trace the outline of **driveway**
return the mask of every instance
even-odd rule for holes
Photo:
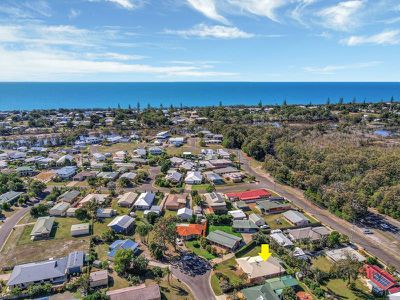
[[[176,267],[172,267],[171,270],[173,275],[178,279],[186,284],[190,289],[195,299],[204,300],[216,300],[214,293],[211,287],[210,283],[211,269],[203,275],[192,277],[183,273]]]

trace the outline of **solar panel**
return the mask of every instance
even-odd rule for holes
[[[383,286],[386,287],[392,284],[392,282],[388,280],[388,279],[384,277],[380,274],[378,273],[374,273],[373,276],[374,280]]]

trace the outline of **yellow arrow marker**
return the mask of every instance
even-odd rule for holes
[[[259,256],[265,261],[267,261],[270,256],[271,256],[271,252],[269,250],[269,245],[267,244],[262,244],[261,247],[261,253],[260,251]]]

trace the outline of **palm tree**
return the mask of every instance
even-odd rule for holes
[[[172,273],[171,272],[170,268],[168,267],[167,267],[164,272],[167,277],[168,285],[172,285],[170,283],[171,278],[170,278]]]

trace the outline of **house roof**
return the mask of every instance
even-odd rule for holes
[[[65,276],[66,269],[67,263],[67,256],[62,258],[49,260],[38,262],[24,264],[15,266],[13,270],[9,280],[7,284],[10,286],[44,280]]]
[[[317,241],[328,235],[329,235],[329,230],[322,226],[318,226],[320,227],[308,227],[304,228],[290,229],[287,231],[291,239],[294,241],[307,239],[311,241]]]
[[[259,199],[263,198],[268,197],[271,195],[270,192],[264,189],[258,189],[256,190],[252,190],[234,193],[228,193],[225,195],[229,198],[238,198],[239,200],[246,201]]]
[[[184,237],[193,235],[197,235],[200,236],[204,234],[206,229],[204,224],[177,224],[176,226],[176,230],[179,236],[184,236]]]
[[[134,221],[135,220],[131,217],[127,215],[120,215],[122,216],[118,216],[111,221],[108,225],[108,227],[116,226],[127,229]]]
[[[18,197],[23,194],[22,192],[10,191],[5,193],[1,195],[0,196],[0,203],[7,203],[12,201]]]
[[[283,246],[292,246],[293,244],[283,233],[279,232],[275,233],[273,233],[269,236],[273,239],[280,245]]]
[[[84,223],[80,224],[75,224],[71,225],[71,232],[75,231],[84,230],[89,230],[90,228],[90,224],[88,223]]]
[[[286,203],[282,203],[277,201],[257,201],[256,203],[258,207],[267,211],[274,209],[282,209],[286,208],[288,209],[290,208],[290,204]]]
[[[69,202],[71,202],[75,199],[80,195],[80,192],[77,190],[71,190],[62,194],[59,198],[62,201],[71,203]]]
[[[134,192],[128,192],[124,194],[123,194],[119,200],[118,199],[118,204],[125,203],[131,205],[133,204],[138,196],[138,194]]]
[[[255,286],[241,290],[241,291],[247,300],[280,300],[280,299],[268,285],[264,284],[265,285],[261,285]]]
[[[201,173],[202,172],[196,171],[190,171],[192,172],[188,172],[186,176],[185,181],[201,181],[203,177]]]
[[[47,216],[48,217],[40,217],[38,218],[30,235],[33,236],[45,234],[50,234],[51,231],[55,221],[55,219],[56,218]]]
[[[396,285],[397,285],[397,281],[392,275],[375,265],[368,265],[368,263],[365,267],[366,277],[382,290],[386,291]]]
[[[365,261],[366,259],[365,257],[351,247],[348,246],[343,248],[330,250],[326,251],[325,253],[328,257],[334,261],[338,261],[343,260],[350,256],[353,259],[355,259],[361,262]]]
[[[82,251],[73,251],[75,252],[71,252],[67,257],[67,266],[66,264],[67,269],[75,268],[83,266],[84,262],[85,253]]]
[[[56,204],[51,208],[51,210],[55,210],[63,212],[67,210],[70,206],[71,205],[65,202],[60,202]]]
[[[258,229],[258,227],[253,221],[244,219],[246,220],[233,220],[233,223],[232,228],[237,229]]]
[[[155,196],[155,194],[150,192],[146,192],[141,194],[140,194],[136,201],[134,205],[137,206],[151,206],[152,202],[153,203]]]
[[[242,240],[242,238],[225,232],[219,230],[215,230],[217,231],[210,232],[208,236],[207,235],[207,240],[211,241],[220,245],[230,248],[234,248],[234,247],[237,243],[238,242]]]
[[[110,257],[114,257],[117,251],[121,249],[126,249],[124,250],[130,249],[135,252],[138,249],[139,245],[139,244],[129,239],[125,239],[127,240],[117,240],[112,243],[109,247],[110,251],[108,252],[108,256]]]
[[[178,205],[179,203],[183,204],[187,204],[186,203],[187,194],[169,194],[166,198],[165,202],[166,206],[171,205]]]
[[[177,216],[192,216],[193,213],[192,209],[186,208],[188,207],[182,207],[184,208],[180,208],[177,212]]]
[[[213,172],[217,174],[222,174],[235,173],[239,171],[239,170],[235,168],[230,166],[231,167],[229,167],[214,169]]]
[[[284,212],[282,215],[288,220],[292,223],[294,224],[305,221],[309,222],[309,220],[301,213],[297,211],[291,210]]]
[[[287,275],[283,276],[269,279],[266,280],[266,284],[268,284],[271,289],[278,295],[280,295],[285,287],[293,287],[298,285],[298,283],[296,279],[289,275]]]
[[[268,277],[282,274],[286,271],[274,257],[270,257],[269,259],[265,261],[259,256],[255,256],[253,257],[247,257],[237,258],[236,261],[243,272],[247,274],[250,279],[262,277]]]
[[[90,275],[90,282],[94,282],[101,281],[107,279],[108,279],[108,271],[106,270],[98,270],[100,271],[91,272]]]
[[[129,287],[121,289],[110,291],[107,292],[108,297],[109,295],[110,300],[149,300],[160,299],[161,297],[160,289],[158,285],[147,286],[147,288],[143,283],[142,285],[133,287]]]
[[[232,217],[236,219],[239,218],[246,218],[246,214],[241,210],[234,210],[232,211],[228,211],[228,214],[232,216],[234,216]]]

